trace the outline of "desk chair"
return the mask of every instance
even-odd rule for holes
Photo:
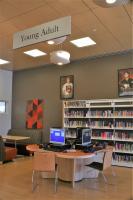
[[[17,154],[17,149],[13,147],[6,147],[3,140],[1,136],[0,137],[0,164],[3,164],[5,161],[9,161],[15,159]]]
[[[111,167],[112,163],[112,157],[113,151],[113,147],[109,146],[111,147],[106,147],[108,148],[104,150],[100,150],[100,151],[96,153],[98,154],[103,152],[103,161],[102,163],[98,162],[93,162],[90,164],[84,166],[86,166],[100,171],[101,172],[105,182],[107,183],[107,179],[104,174],[103,172],[110,167]],[[112,168],[111,168],[112,169],[112,173],[115,177],[115,174]]]
[[[38,184],[37,183],[37,176],[36,176],[38,172],[55,172],[55,193],[57,190],[57,180],[58,182],[57,173],[57,165],[55,163],[55,153],[53,152],[49,152],[39,151],[39,150],[34,153],[33,164],[32,182],[32,190],[33,192]],[[36,177],[36,181],[35,179]]]
[[[29,152],[30,156],[34,155],[35,154],[33,153],[39,149],[39,145],[37,144],[30,144],[26,146],[26,150]]]
[[[58,163],[58,169],[59,177],[60,179],[60,175],[65,181],[70,181],[72,184],[73,189],[75,186],[75,175],[74,177],[75,171],[75,163],[74,159],[68,158],[69,157],[65,158],[61,156],[63,155],[58,154],[56,157],[57,165]],[[67,173],[65,173],[65,170],[67,170]]]

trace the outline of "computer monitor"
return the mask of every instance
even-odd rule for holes
[[[92,130],[88,128],[78,128],[77,131],[77,140],[76,145],[79,145],[86,146],[90,144],[91,144],[91,142]]]
[[[65,145],[65,129],[59,128],[50,128],[50,143],[54,145]]]

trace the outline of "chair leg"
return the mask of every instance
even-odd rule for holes
[[[101,172],[105,182],[106,184],[108,182],[106,177],[103,172]]]
[[[56,165],[55,169],[56,167],[55,172],[55,192],[57,192],[58,179],[58,166]]]
[[[113,177],[114,176],[116,176],[116,174],[112,166],[111,168]]]
[[[32,177],[32,192],[35,190],[38,184],[37,183],[37,177],[35,181],[36,172],[37,171],[33,170]]]
[[[75,182],[73,178],[72,183],[72,188],[76,187],[75,186]]]

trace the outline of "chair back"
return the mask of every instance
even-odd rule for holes
[[[47,152],[43,151],[43,152],[36,151],[34,154],[33,163],[33,170],[45,172],[51,172],[55,171],[55,153],[53,152]]]
[[[3,161],[5,158],[5,146],[1,135],[0,138],[0,161]]]
[[[103,162],[103,170],[107,169],[108,168],[112,165],[112,157],[113,151],[113,147],[109,147],[104,153]]]

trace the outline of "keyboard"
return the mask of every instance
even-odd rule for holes
[[[47,147],[49,148],[44,148],[44,150],[56,152],[63,152],[65,150],[60,148],[59,148]]]
[[[77,151],[74,149],[68,149],[64,151],[67,152],[72,152],[72,153]]]

